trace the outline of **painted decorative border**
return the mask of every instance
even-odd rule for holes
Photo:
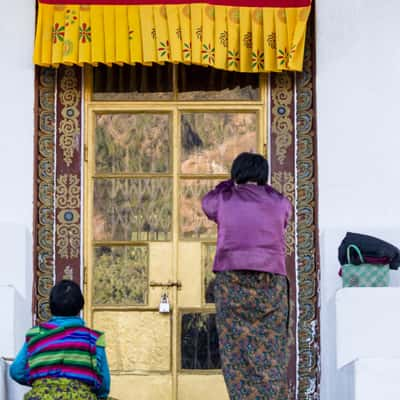
[[[58,71],[57,88],[57,130],[56,153],[56,174],[55,211],[56,226],[55,231],[55,261],[56,269],[55,273],[56,281],[63,279],[71,279],[80,284],[81,224],[81,103],[82,99],[81,80],[81,69],[76,67],[69,67],[61,66]]]
[[[34,267],[35,271],[33,308],[35,319],[39,321],[46,321],[50,315],[48,301],[50,290],[53,285],[54,277],[54,191],[55,159],[54,155],[55,137],[55,89],[56,73],[54,69],[46,68],[36,68],[36,85],[37,89],[36,100],[37,113],[36,118],[36,181],[35,189],[36,197],[36,203],[34,211],[35,219],[35,242]]]
[[[313,28],[313,18],[311,18],[308,28],[304,65],[304,72],[296,74],[297,110],[297,214],[298,262],[299,315],[298,336],[299,343],[298,400],[310,400],[319,399],[320,372],[319,368],[320,346],[320,328],[318,298],[319,294],[319,254],[317,210],[317,151],[315,113],[315,74]]]
[[[291,73],[281,73],[271,74],[270,84],[271,84],[270,98],[271,118],[271,133],[270,137],[271,147],[271,183],[274,188],[285,195],[291,202],[293,206],[293,214],[287,229],[286,242],[286,262],[288,277],[290,285],[290,298],[289,302],[290,308],[289,337],[290,357],[288,361],[288,400],[294,400],[296,395],[297,372],[296,343],[297,318],[296,305],[297,301],[296,286],[295,231],[295,163],[295,116],[294,109],[295,105],[294,90],[294,75]]]
[[[320,378],[319,365],[319,320],[318,293],[319,277],[316,190],[317,192],[316,161],[316,137],[314,107],[315,102],[314,89],[313,37],[312,19],[309,24],[305,54],[304,72],[295,75],[291,73],[271,74],[271,177],[272,185],[290,199],[295,209],[296,216],[289,224],[287,235],[287,261],[288,276],[291,283],[290,294],[291,313],[290,328],[290,336],[291,356],[289,360],[288,380],[289,386],[288,399],[309,400],[319,398],[319,382]],[[296,355],[296,348],[298,352],[298,361]],[[299,305],[297,310],[295,304]]]
[[[36,106],[37,112],[36,145],[36,181],[34,189],[36,194],[35,216],[34,225],[35,229],[34,270],[33,311],[37,322],[49,320],[50,315],[48,301],[50,290],[54,283],[64,278],[72,279],[80,284],[81,208],[81,110],[81,72],[79,68],[62,66],[57,70],[49,68],[36,68],[37,82]]]

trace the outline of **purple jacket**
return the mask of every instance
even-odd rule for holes
[[[230,180],[221,183],[213,190],[206,194],[202,200],[202,208],[209,219],[215,221],[218,226],[218,237],[216,254],[214,262],[214,272],[230,270],[253,270],[286,275],[285,256],[285,229],[291,214],[291,205],[288,199],[268,185],[264,186],[259,186],[251,184],[244,184],[236,185]]]

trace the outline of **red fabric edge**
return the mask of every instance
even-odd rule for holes
[[[203,4],[244,7],[277,8],[293,8],[310,6],[312,0],[210,0],[206,1],[184,0],[169,0],[165,1],[161,0],[40,0],[40,3],[56,5],[58,4],[63,5],[159,5],[166,4],[164,5],[173,4]]]

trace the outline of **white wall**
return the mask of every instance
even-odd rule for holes
[[[400,33],[398,18],[400,14],[400,3],[396,0],[317,0],[316,4],[317,10],[317,81],[320,207],[320,227],[340,226],[349,222],[373,226],[385,226],[400,225],[399,200],[399,172],[400,146],[399,105],[400,77],[399,73],[400,47],[398,40]]]
[[[35,11],[35,2],[31,0],[14,0],[7,3],[7,7],[2,6],[2,21],[0,25],[0,121],[0,171],[1,184],[0,207],[0,252],[1,256],[0,269],[0,318],[3,324],[7,324],[0,332],[0,356],[13,357],[23,342],[24,333],[31,325],[32,267],[33,157],[33,143],[34,121],[33,116],[34,94],[34,69],[32,63]],[[0,385],[0,398],[10,400],[22,398],[26,389],[8,380],[8,395],[4,394],[5,382]],[[7,371],[3,368],[3,374]]]
[[[31,0],[13,0],[2,7],[0,30],[0,121],[0,175],[1,179],[0,212],[0,252],[1,256],[0,267],[0,298],[15,298],[15,305],[11,304],[11,300],[0,304],[0,315],[1,321],[13,306],[18,310],[13,330],[0,330],[0,344],[8,343],[16,338],[21,339],[24,330],[31,325],[32,267],[32,237],[33,161],[33,140],[34,122],[33,115],[34,93],[34,71],[32,63],[35,10],[35,2]],[[13,356],[16,349],[23,343],[17,343],[14,348],[0,347],[0,356]],[[15,296],[8,296],[11,287],[15,289]],[[12,331],[13,338],[3,337]],[[1,354],[7,351],[10,354]]]
[[[32,61],[35,13],[35,2],[31,0],[14,0],[3,4],[0,28],[0,80],[1,84],[0,109],[1,124],[0,133],[0,164],[2,191],[0,198],[0,221],[17,222],[31,228],[32,222],[32,189],[33,125],[34,77]]]
[[[400,3],[396,0],[317,0],[317,97],[319,184],[319,219],[321,235],[321,309],[322,365],[321,400],[336,400],[341,398],[340,387],[337,383],[338,375],[335,369],[335,317],[334,296],[341,283],[336,274],[338,268],[337,247],[346,231],[356,231],[374,234],[400,246],[400,214],[399,210],[400,186],[399,164],[400,160],[400,129],[399,125],[400,103],[398,98],[400,91],[400,77],[399,72],[400,54],[398,17],[400,13]]]

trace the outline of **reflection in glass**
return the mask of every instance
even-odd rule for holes
[[[185,113],[181,115],[181,172],[187,174],[227,174],[230,170],[231,164],[235,157],[242,152],[255,152],[257,149],[257,116],[256,112],[243,113],[239,112],[235,113],[231,112],[217,112],[199,113]]]
[[[180,234],[182,239],[201,239],[216,238],[216,224],[208,219],[203,212],[201,206],[201,200],[204,195],[215,187],[220,182],[217,180],[193,179],[185,179],[180,182],[181,187],[180,190]]]
[[[218,345],[218,338],[215,319],[215,314],[205,313],[188,313],[182,315],[181,330],[181,369],[217,369],[221,368],[221,364]]]
[[[178,91],[177,96],[178,101],[255,101],[260,100],[260,78],[259,74],[233,72],[193,65],[188,66],[183,64],[173,65],[168,63],[164,65],[145,66],[138,64],[133,66],[127,65],[120,66],[116,65],[109,67],[101,64],[93,69],[93,100],[98,101],[147,101],[151,100],[162,101],[174,99],[174,92]],[[177,88],[173,88],[173,68],[177,70]]]
[[[215,100],[226,101],[250,101],[259,100],[260,96],[259,83],[259,74],[241,73],[220,70],[213,68],[207,68],[195,65],[187,66],[183,64],[178,64],[178,100],[193,101],[211,101]]]
[[[216,244],[203,244],[203,265],[204,287],[204,294],[206,303],[215,303],[214,296],[214,291],[215,275],[213,271],[213,267],[215,254],[216,250]]]
[[[146,179],[117,179],[96,179],[94,187],[93,232],[93,239],[99,241],[133,241],[142,240],[146,241],[171,240],[172,192],[172,179],[168,178]]]
[[[126,113],[124,114],[97,114],[96,119],[96,172],[105,173],[164,173],[169,171],[170,167],[169,118],[168,114],[133,113],[131,114]]]
[[[134,305],[147,304],[148,278],[148,246],[102,246],[94,248],[94,288],[93,299],[94,305]]]
[[[133,66],[127,65],[119,66],[115,65],[110,67],[101,64],[93,69],[93,100],[98,101],[126,101],[171,100],[173,97],[172,77],[173,73],[173,64],[146,66],[138,64]]]

